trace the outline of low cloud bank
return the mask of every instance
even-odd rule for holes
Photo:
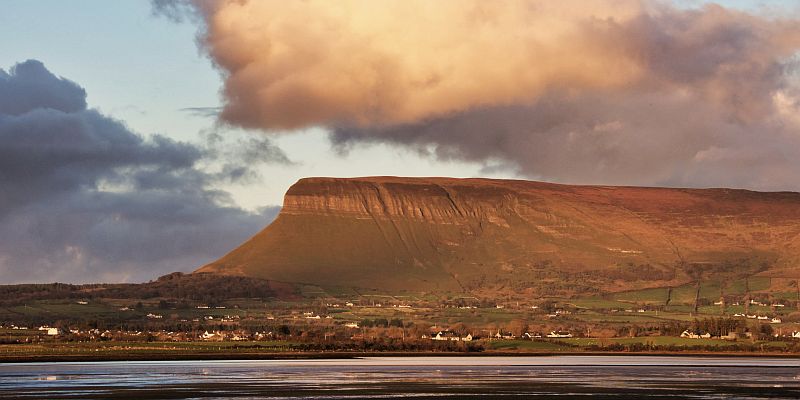
[[[131,131],[122,123],[87,107],[85,90],[76,83],[52,74],[40,61],[28,60],[0,73],[0,188],[0,283],[35,282],[93,282],[144,281],[174,270],[189,270],[222,255],[265,226],[277,213],[278,207],[266,208],[255,214],[237,207],[227,193],[214,188],[217,183],[254,175],[247,165],[267,160],[289,162],[285,155],[267,141],[252,144],[212,147],[180,142],[158,135],[146,138]],[[224,164],[220,171],[209,173],[199,166],[211,160]]]

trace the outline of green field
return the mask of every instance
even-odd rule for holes
[[[716,300],[720,298],[720,294],[731,295],[744,295],[748,285],[751,292],[756,292],[769,289],[769,278],[761,277],[750,277],[746,285],[745,280],[737,280],[727,283],[723,291],[720,290],[721,283],[717,281],[701,281],[700,297],[703,298]],[[623,292],[610,295],[614,300],[644,304],[658,304],[662,305],[666,303],[668,290],[667,288],[655,288],[633,291]],[[670,305],[685,304],[693,304],[696,292],[696,287],[692,284],[688,284],[672,289]]]

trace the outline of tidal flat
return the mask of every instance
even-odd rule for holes
[[[783,358],[664,357],[660,356],[588,356],[569,355],[540,357],[369,357],[349,359],[113,362],[95,362],[0,364],[0,399],[57,399],[220,399],[279,398],[355,399],[366,398],[413,397],[418,399],[463,398],[553,397],[642,398],[656,399],[667,398],[715,399],[722,398],[773,399],[794,399],[800,397],[800,360]]]

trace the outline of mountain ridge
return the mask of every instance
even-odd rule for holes
[[[778,276],[797,276],[800,257],[800,192],[764,192],[721,188],[699,189],[620,186],[572,185],[531,181],[476,178],[446,178],[364,177],[360,178],[303,178],[288,189],[283,206],[275,222],[233,251],[197,271],[249,276],[279,281],[397,291],[437,291],[483,293],[575,294],[680,285],[710,276],[718,278],[771,274]]]

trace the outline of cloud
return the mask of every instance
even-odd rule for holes
[[[193,269],[223,254],[259,230],[276,215],[278,208],[266,208],[255,213],[237,207],[227,193],[214,187],[229,171],[207,172],[200,165],[219,161],[226,165],[236,164],[225,155],[237,147],[220,142],[214,147],[180,142],[158,135],[146,138],[132,132],[123,123],[86,107],[86,93],[78,84],[53,75],[40,61],[28,60],[0,73],[0,188],[0,273],[3,283],[30,281],[143,281],[167,272]],[[258,162],[275,158],[280,163],[286,156],[277,148],[264,145],[270,150]]]
[[[10,75],[4,71],[0,71],[0,114],[13,115],[19,115],[35,109],[51,109],[68,113],[82,110],[86,108],[86,94],[83,88],[68,80],[55,76],[45,69],[41,62],[34,60],[29,60],[11,67]]]
[[[686,10],[663,1],[579,0],[560,1],[512,0],[487,3],[483,1],[298,1],[186,1],[155,6],[170,13],[187,12],[203,21],[198,39],[224,77],[222,122],[274,134],[314,126],[328,127],[335,145],[342,147],[378,141],[431,150],[439,157],[478,161],[505,159],[526,176],[564,182],[711,186],[726,185],[764,189],[800,189],[800,182],[790,176],[800,157],[798,142],[797,54],[800,49],[800,21],[789,14],[773,18],[711,5]]]
[[[179,110],[193,116],[202,117],[217,117],[221,111],[221,107],[186,107]]]

